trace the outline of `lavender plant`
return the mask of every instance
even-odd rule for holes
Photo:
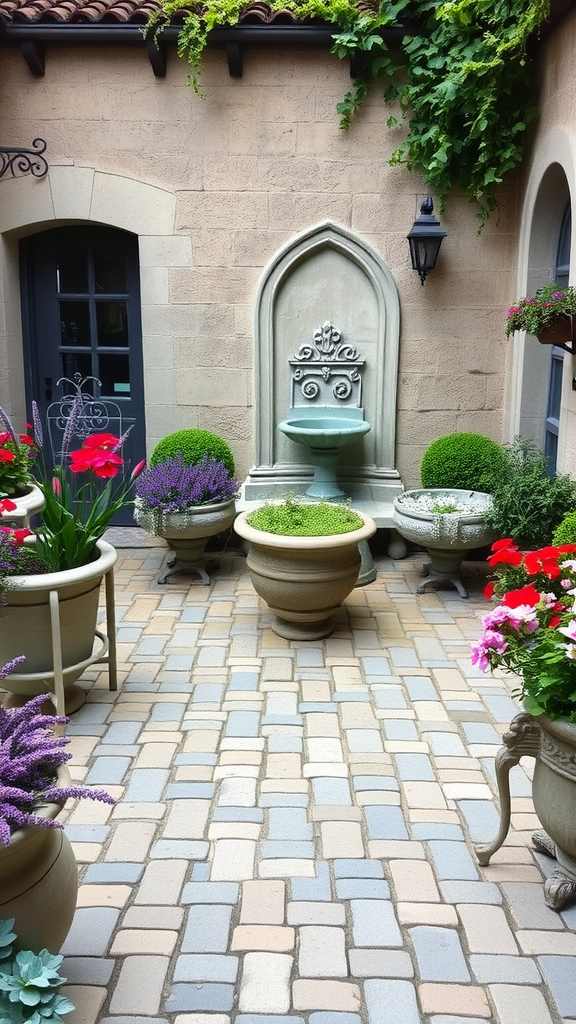
[[[39,825],[43,827],[62,827],[58,821],[36,814],[40,804],[64,801],[67,797],[82,798],[86,797],[113,804],[113,798],[104,791],[84,786],[58,786],[57,771],[72,756],[65,749],[69,738],[54,733],[54,726],[66,724],[67,718],[42,714],[42,707],[46,700],[46,694],[41,694],[19,707],[7,709],[0,707],[0,842],[8,846],[13,831],[28,825]],[[0,681],[16,669],[25,659],[19,656],[0,668]]]
[[[186,465],[180,452],[177,457],[168,459],[144,470],[136,481],[135,516],[145,514],[150,517],[155,533],[159,532],[167,515],[171,513],[185,514],[192,509],[200,505],[224,502],[236,496],[238,489],[238,485],[222,461],[205,456],[202,462],[196,465]]]

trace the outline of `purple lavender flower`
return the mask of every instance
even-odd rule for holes
[[[136,495],[142,509],[148,511],[157,511],[163,514],[182,512],[199,505],[226,501],[234,497],[238,491],[238,484],[220,460],[212,459],[206,455],[199,465],[186,465],[180,452],[176,458],[170,458],[165,461],[143,471],[136,481]]]
[[[32,405],[33,423],[36,443],[41,449],[43,446],[43,432],[42,423],[37,403],[34,399]]]
[[[41,803],[63,801],[69,797],[86,797],[113,804],[113,798],[104,791],[76,785],[61,787],[56,782],[58,768],[72,757],[65,748],[69,738],[54,733],[53,726],[66,724],[68,718],[46,715],[41,712],[48,695],[41,694],[20,707],[7,709],[0,707],[0,843],[9,844],[12,833],[17,829],[31,824],[46,827],[63,827],[56,820],[40,817],[35,811]],[[0,669],[1,680],[24,659],[18,658]]]

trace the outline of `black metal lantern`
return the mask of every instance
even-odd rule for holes
[[[432,196],[426,196],[420,206],[420,215],[414,222],[412,228],[407,236],[409,242],[412,266],[419,274],[423,286],[427,275],[434,268],[443,238],[447,236],[447,232],[433,213],[434,206]]]

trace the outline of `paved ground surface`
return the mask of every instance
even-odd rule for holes
[[[288,643],[273,633],[238,552],[224,555],[209,587],[179,575],[162,587],[155,583],[165,550],[159,545],[120,550],[116,581],[121,689],[110,694],[105,674],[96,669],[83,679],[89,701],[70,721],[74,778],[107,787],[119,801],[114,808],[84,800],[71,808],[66,827],[80,864],[81,880],[76,918],[63,950],[69,994],[76,1007],[67,1024],[485,1024],[548,1024],[576,1020],[576,904],[559,915],[545,907],[541,881],[555,862],[531,850],[531,830],[538,827],[530,797],[531,760],[513,769],[513,829],[488,868],[477,866],[472,843],[493,838],[498,823],[492,767],[502,734],[518,709],[510,697],[511,681],[482,675],[469,666],[469,647],[485,610],[483,568],[468,564],[465,574],[471,600],[461,600],[452,589],[416,596],[421,555],[399,562],[377,558],[377,581],[352,593],[333,636],[319,643]]]

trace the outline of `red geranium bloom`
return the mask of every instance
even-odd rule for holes
[[[0,444],[4,444],[9,441],[13,440],[11,434],[8,432],[4,432],[0,433]]]
[[[494,542],[491,546],[491,551],[498,551],[504,548],[517,548],[516,544],[513,542],[512,538],[505,538]]]
[[[89,448],[85,447],[70,454],[71,462],[71,470],[76,473],[92,470],[99,478],[108,478],[116,476],[123,463],[121,457],[105,448]]]
[[[558,564],[558,553],[555,548],[549,547],[526,553],[525,558],[525,567],[527,572],[532,575],[542,572],[549,576],[550,579],[556,579],[560,574],[560,570]]]
[[[88,436],[85,440],[83,446],[90,449],[99,448],[103,448],[114,451],[119,446],[120,442],[118,438],[113,435],[106,433],[101,433]]]
[[[10,499],[7,498],[0,500],[0,513],[5,512],[13,511],[17,509],[17,504]]]
[[[560,616],[555,616],[550,619],[548,624],[550,629],[551,628],[556,628],[562,620]]]
[[[14,453],[5,449],[0,448],[0,462],[7,462],[14,461],[15,457]]]
[[[22,528],[20,529],[14,529],[11,531],[14,538],[15,542],[18,547],[22,546],[25,538],[32,535],[32,531],[28,529]]]
[[[19,438],[22,443],[33,447],[35,443],[34,438],[27,434],[19,434]]]
[[[491,581],[487,583],[484,589],[484,595],[487,600],[491,599],[494,593],[495,583]]]
[[[513,590],[503,596],[502,603],[508,607],[515,608],[524,605],[535,606],[540,600],[541,595],[536,589],[533,584],[529,584],[519,589]]]
[[[514,547],[504,548],[497,551],[486,559],[491,567],[492,566],[501,563],[508,564],[512,566],[520,566],[523,559],[523,554]]]

